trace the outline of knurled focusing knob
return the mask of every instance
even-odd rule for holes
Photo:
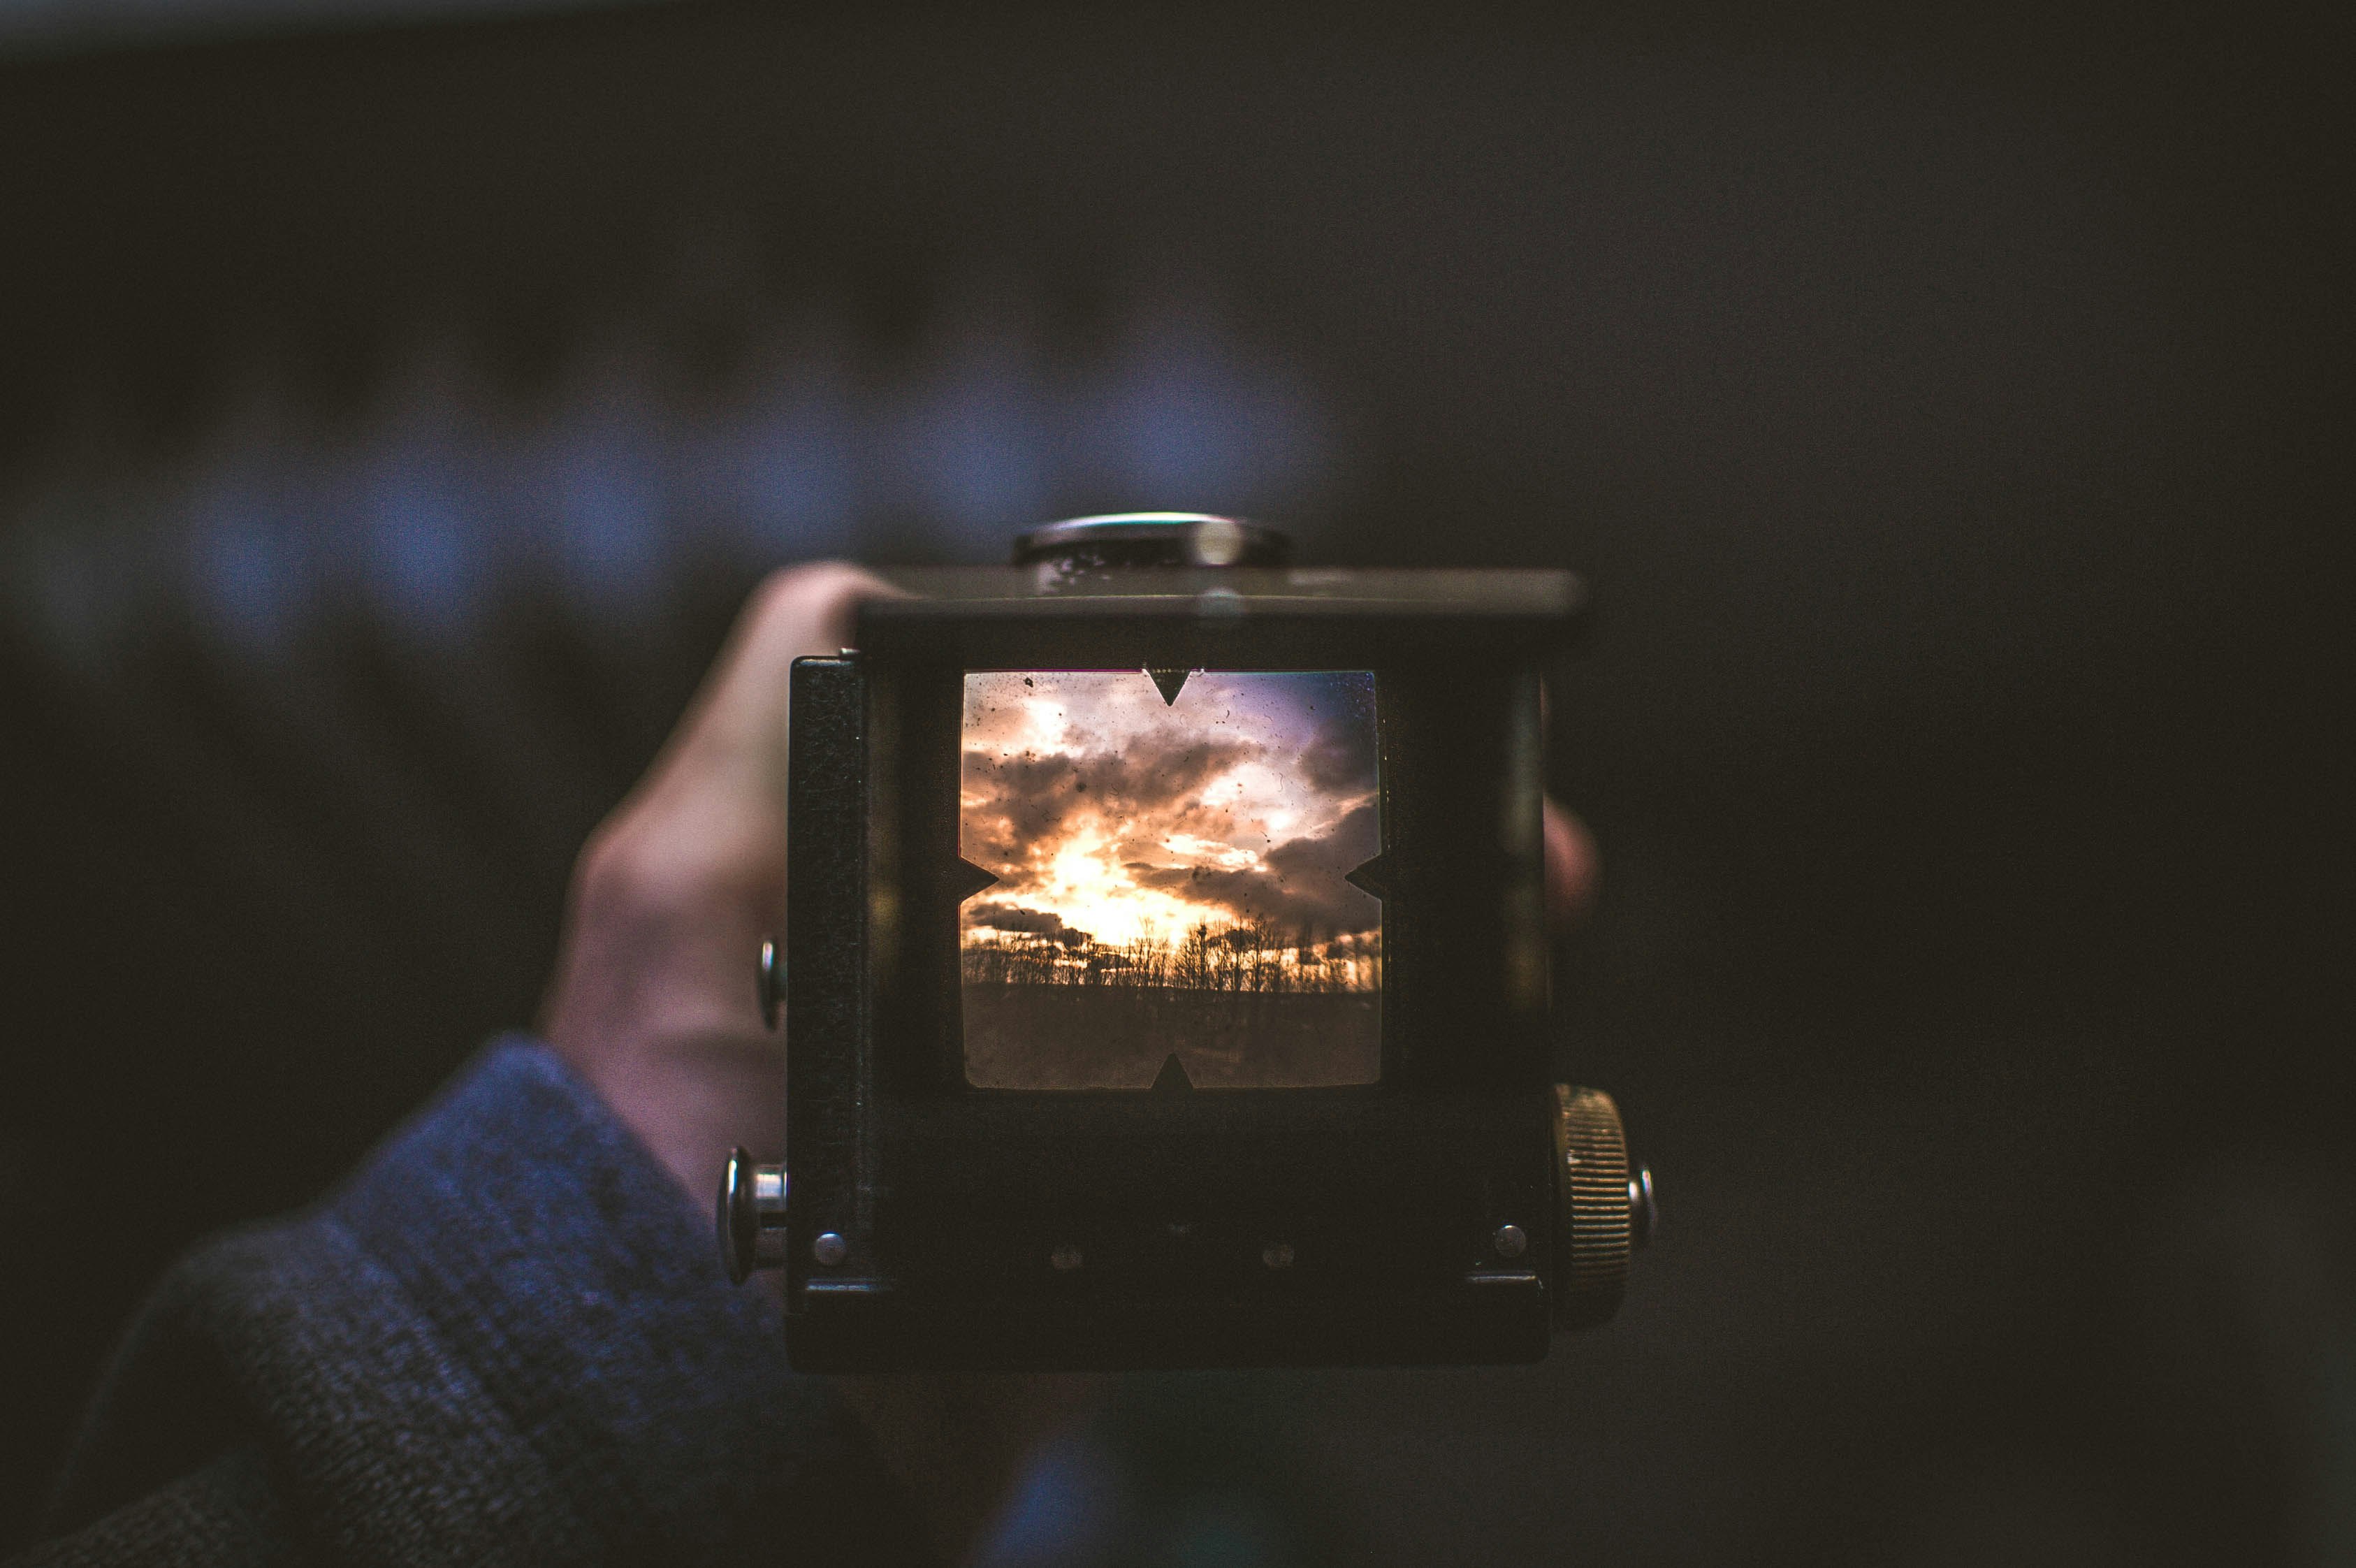
[[[1601,1090],[1558,1083],[1555,1138],[1559,1257],[1554,1307],[1558,1326],[1568,1328],[1590,1326],[1607,1321],[1616,1311],[1623,1294],[1635,1229],[1629,1157],[1621,1119],[1613,1100]]]

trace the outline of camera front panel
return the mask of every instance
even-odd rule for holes
[[[1537,685],[1527,621],[1356,605],[1310,616],[1047,605],[1033,614],[927,600],[882,606],[862,624],[859,652],[796,667],[787,984],[794,1195],[788,1263],[788,1348],[805,1369],[1516,1361],[1545,1353],[1555,1206],[1547,1095]]]

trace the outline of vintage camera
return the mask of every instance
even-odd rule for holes
[[[732,1159],[719,1202],[723,1251],[733,1276],[782,1266],[789,1359],[806,1372],[1515,1362],[1542,1359],[1553,1330],[1610,1317],[1654,1208],[1609,1096],[1550,1080],[1539,660],[1576,629],[1582,589],[1566,572],[1299,569],[1281,534],[1226,518],[1146,513],[1056,523],[1022,535],[1011,567],[908,570],[859,617],[856,650],[796,662],[791,678],[787,930],[762,954],[763,1006],[786,1017],[789,1082],[786,1165]]]

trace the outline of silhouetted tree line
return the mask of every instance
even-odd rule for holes
[[[1373,991],[1380,988],[1380,940],[1375,932],[1319,941],[1304,928],[1285,934],[1272,921],[1257,918],[1216,929],[1205,921],[1187,929],[1176,942],[1163,941],[1150,930],[1125,944],[1099,944],[1089,933],[1067,929],[1044,934],[969,929],[961,950],[961,976],[968,983],[1124,987],[1251,993],[1333,993]]]

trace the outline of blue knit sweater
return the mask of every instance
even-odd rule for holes
[[[170,1272],[109,1371],[60,1484],[47,1541],[26,1563],[563,1563],[716,1561],[840,1563],[922,1561],[911,1514],[824,1384],[790,1373],[768,1293],[732,1290],[719,1272],[708,1225],[590,1090],[532,1041],[499,1041],[314,1212],[219,1240]]]

